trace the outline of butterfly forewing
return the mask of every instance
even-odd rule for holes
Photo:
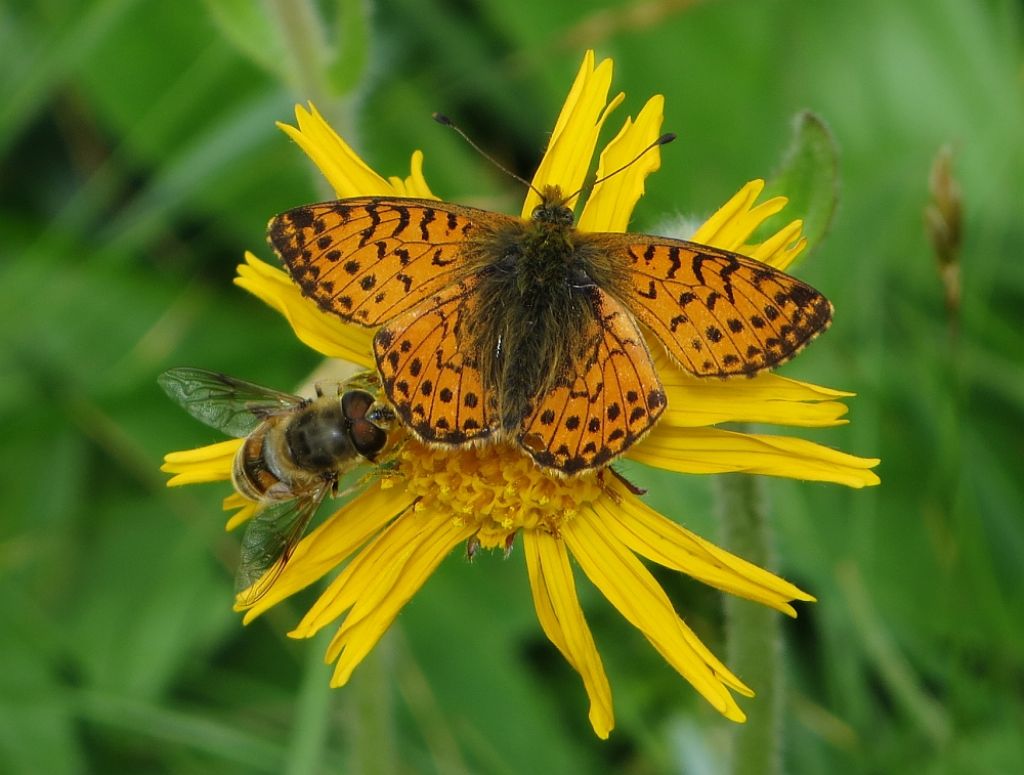
[[[450,286],[423,304],[391,321],[374,336],[374,353],[385,390],[405,424],[423,441],[450,444],[459,444],[491,434],[491,410],[480,374],[460,330],[464,317],[474,302],[475,279],[470,278]]]
[[[304,398],[277,391],[219,373],[196,368],[183,368],[169,369],[158,377],[158,382],[166,394],[197,419],[210,426],[236,437],[248,436],[269,414],[291,410],[303,404]]]
[[[626,300],[633,313],[653,331],[683,368],[698,376],[752,375],[787,361],[831,323],[832,306],[822,294],[795,278],[755,260],[726,251],[683,241],[623,235],[624,253],[631,269],[632,293]]]
[[[379,325],[412,308],[452,281],[464,262],[464,246],[480,229],[480,224],[508,217],[422,199],[355,198],[301,207],[275,217],[269,224],[269,241],[304,294],[314,300],[321,308],[346,320],[368,326]]]
[[[593,287],[591,304],[595,314],[594,324],[579,349],[572,371],[539,398],[523,424],[520,441],[525,450],[541,465],[572,473],[608,463],[641,438],[652,426],[665,408],[665,396],[642,335],[630,314],[607,294]]]
[[[267,593],[283,571],[309,523],[324,499],[331,485],[326,481],[290,500],[267,503],[251,520],[242,539],[239,565],[236,575],[236,605],[238,609],[250,608]]]

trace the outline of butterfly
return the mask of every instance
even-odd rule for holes
[[[358,197],[299,207],[271,219],[267,238],[305,297],[344,321],[374,328],[373,353],[384,391],[404,425],[425,444],[458,446],[498,439],[515,443],[541,467],[563,474],[575,474],[606,465],[643,437],[665,409],[667,400],[641,327],[645,327],[683,370],[700,377],[752,376],[788,360],[830,324],[833,307],[820,292],[779,270],[736,253],[681,240],[637,234],[580,232],[560,188],[547,186],[529,220],[433,200],[390,197]]]

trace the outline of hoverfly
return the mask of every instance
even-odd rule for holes
[[[336,389],[325,394],[322,384],[316,384],[316,398],[303,398],[201,368],[176,368],[165,372],[157,379],[166,394],[197,419],[232,436],[245,438],[233,462],[232,482],[237,493],[260,504],[242,539],[240,562],[236,577],[237,607],[249,608],[265,595],[284,568],[327,493],[337,496],[340,477],[364,461],[373,462],[388,442],[393,410],[377,402],[371,390],[377,385],[375,376],[367,372],[335,384]]]

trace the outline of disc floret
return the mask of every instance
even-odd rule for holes
[[[459,450],[437,450],[411,440],[397,454],[407,490],[416,500],[416,509],[451,513],[458,524],[476,525],[475,537],[482,548],[505,548],[519,530],[539,530],[557,537],[563,527],[579,510],[602,496],[602,484],[598,474],[587,474],[571,478],[556,478],[546,474],[517,450],[507,445],[492,445]]]

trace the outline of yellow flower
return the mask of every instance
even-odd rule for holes
[[[485,548],[507,548],[521,534],[535,607],[543,631],[581,676],[590,701],[590,720],[597,735],[606,738],[614,724],[610,687],[577,597],[569,555],[625,618],[645,635],[657,651],[721,713],[736,722],[745,718],[732,693],[754,695],[689,629],[639,557],[687,574],[717,588],[796,616],[790,601],[814,599],[790,583],[719,548],[654,511],[609,470],[567,478],[547,475],[515,448],[494,444],[466,449],[434,450],[410,438],[399,445],[386,477],[378,479],[305,538],[267,595],[245,613],[246,622],[344,563],[344,568],[290,635],[307,638],[344,615],[326,658],[336,664],[332,685],[342,686],[408,601],[455,546],[470,539]],[[749,421],[814,428],[842,424],[847,393],[768,374],[726,381],[693,378],[660,354],[656,356],[669,407],[654,430],[627,452],[627,457],[668,470],[687,473],[748,472],[861,486],[876,484],[875,460],[856,457],[798,438],[724,430],[717,425]],[[553,184],[570,193],[583,185],[602,125],[624,95],[608,98],[613,64],[587,53],[532,183],[538,190]],[[306,300],[283,272],[248,254],[235,282],[283,313],[301,340],[325,355],[373,368],[370,330],[343,323]],[[433,197],[422,175],[422,154],[414,152],[410,177],[385,179],[372,171],[311,107],[295,109],[299,127],[281,126],[319,166],[339,196],[376,195]],[[750,255],[784,269],[804,246],[799,220],[760,243],[747,244],[755,228],[785,205],[783,197],[756,204],[763,182],[749,182],[693,235],[693,240]],[[580,230],[624,232],[647,175],[659,167],[657,148],[624,171],[595,187],[577,218]],[[664,99],[655,95],[602,151],[597,176],[627,163],[659,135]],[[240,441],[167,455],[164,470],[174,474],[168,485],[230,478],[231,459]],[[232,494],[224,507],[242,509],[228,524],[232,527],[252,516],[255,506]],[[522,209],[527,217],[539,200],[531,190]]]

